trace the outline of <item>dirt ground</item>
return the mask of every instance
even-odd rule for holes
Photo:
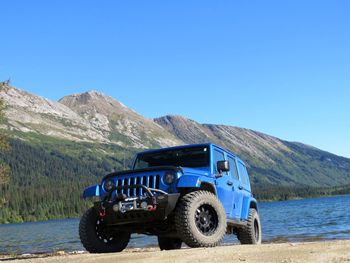
[[[87,253],[75,255],[66,255],[62,253],[58,256],[43,257],[39,258],[15,259],[6,259],[13,263],[23,263],[27,262],[36,263],[94,263],[117,262],[125,263],[129,262],[136,263],[160,263],[167,262],[182,263],[187,262],[191,263],[220,262],[278,262],[282,263],[301,262],[318,262],[316,263],[329,262],[335,263],[342,262],[350,262],[350,240],[345,241],[327,241],[321,242],[299,243],[268,244],[258,245],[244,245],[224,246],[212,248],[202,248],[194,249],[184,248],[180,250],[166,251],[160,251],[154,248],[148,249],[130,249],[120,253],[104,254],[89,254]]]

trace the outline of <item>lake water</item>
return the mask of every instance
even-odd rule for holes
[[[350,196],[339,196],[335,197],[330,197],[274,202],[259,203],[259,208],[263,232],[263,242],[284,242],[288,241],[295,242],[320,240],[343,239],[350,239]],[[67,220],[56,220],[40,222],[0,225],[0,254],[17,253],[35,253],[52,252],[60,250],[68,251],[79,251],[84,250],[79,240],[78,233],[79,219],[69,219]],[[157,246],[157,238],[141,235],[133,235],[128,247],[142,247]],[[224,243],[228,244],[237,243],[237,239],[232,235],[226,235]]]

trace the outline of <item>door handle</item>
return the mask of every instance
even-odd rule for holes
[[[244,189],[243,188],[243,186],[239,185],[238,188],[240,190]]]
[[[229,181],[227,181],[227,184],[230,186],[234,185],[233,184],[233,182]]]

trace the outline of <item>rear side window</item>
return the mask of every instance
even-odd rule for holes
[[[225,161],[223,152],[219,151],[215,149],[214,148],[213,155],[214,169],[217,173],[218,172],[217,169],[217,162],[219,161],[223,161],[224,159]]]
[[[246,168],[242,163],[238,162],[238,167],[241,180],[242,184],[247,185],[249,185],[249,181],[248,174]]]
[[[231,176],[234,179],[239,180],[236,164],[235,160],[231,157],[228,157],[229,164]]]

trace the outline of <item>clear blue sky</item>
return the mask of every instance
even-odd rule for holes
[[[183,115],[203,123],[227,124],[253,129],[288,140],[303,142],[350,158],[350,1],[329,0],[243,1],[95,1],[82,0],[76,1],[2,0],[0,6],[0,80],[11,78],[14,85],[30,92],[56,100],[65,95],[95,89],[110,95],[145,116],[150,118],[170,114]]]

